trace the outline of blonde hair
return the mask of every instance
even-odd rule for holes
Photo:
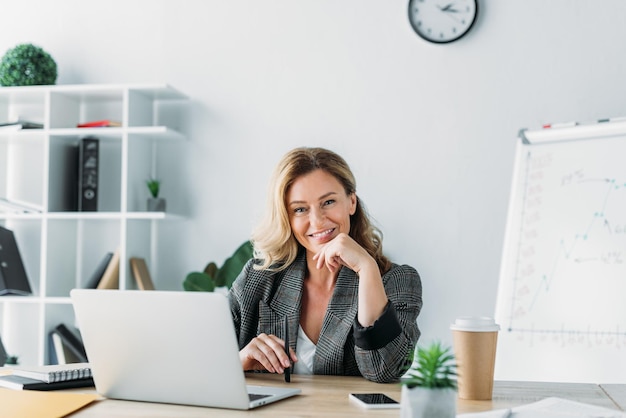
[[[324,148],[316,148],[300,147],[292,150],[283,156],[276,168],[270,180],[266,211],[264,217],[253,233],[252,239],[255,257],[260,262],[255,265],[255,269],[267,269],[277,271],[287,268],[296,258],[300,249],[300,245],[292,233],[285,200],[288,192],[295,180],[315,170],[320,169],[334,176],[343,187],[348,196],[356,192],[356,182],[354,176],[345,160],[337,154]],[[391,269],[391,263],[384,255],[382,251],[382,234],[379,229],[372,225],[366,210],[357,195],[356,211],[350,218],[350,230],[349,235],[371,255],[376,261],[382,274]]]

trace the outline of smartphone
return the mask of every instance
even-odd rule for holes
[[[382,393],[351,393],[349,396],[350,399],[362,407],[369,409],[384,409],[399,408],[400,404],[395,400]]]

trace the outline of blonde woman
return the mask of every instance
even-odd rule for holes
[[[408,359],[420,335],[416,320],[422,305],[422,290],[420,278],[416,270],[410,266],[394,264],[383,255],[380,232],[373,226],[356,192],[355,178],[345,160],[334,152],[321,148],[297,148],[286,154],[279,163],[272,178],[265,217],[253,234],[255,258],[246,265],[230,290],[229,297],[240,349],[240,359],[244,370],[264,370],[274,373],[283,373],[290,367],[298,374],[359,375],[376,382],[396,381],[409,367]],[[290,346],[289,355],[285,352],[285,320],[288,324]]]

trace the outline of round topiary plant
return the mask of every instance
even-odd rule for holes
[[[7,51],[0,61],[0,85],[5,86],[51,85],[55,84],[57,76],[57,67],[56,63],[50,55],[41,48],[31,44],[20,44]]]

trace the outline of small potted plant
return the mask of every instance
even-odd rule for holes
[[[32,44],[20,44],[7,51],[0,61],[0,85],[5,86],[55,85],[57,77],[57,65],[53,58],[45,51],[41,48]]]
[[[17,365],[19,364],[18,357],[19,356],[13,355],[8,355],[6,358],[5,364],[8,365]]]
[[[159,194],[161,181],[155,178],[152,178],[148,180],[147,179],[146,183],[150,193],[151,197],[147,201],[147,210],[150,211],[160,212],[164,212],[166,208],[166,202],[164,198],[159,198]]]
[[[416,351],[417,359],[413,359],[411,367],[402,381],[401,418],[454,418],[456,414],[457,383],[456,378],[457,375],[455,359],[450,347],[443,347],[440,342],[435,342],[426,348],[418,347]]]

